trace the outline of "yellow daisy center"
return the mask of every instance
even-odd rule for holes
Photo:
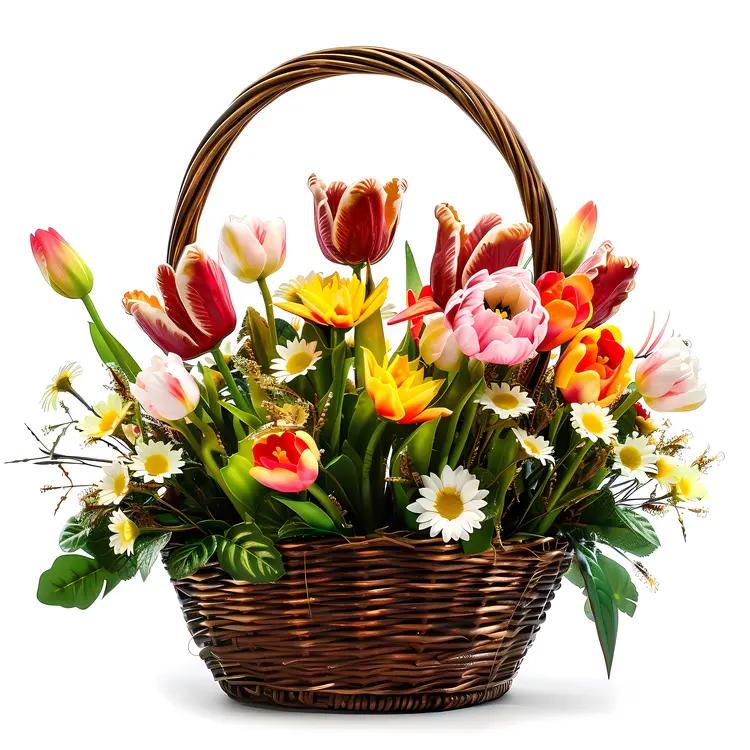
[[[309,352],[305,351],[293,353],[286,361],[286,369],[289,374],[297,374],[303,371],[311,365],[312,357]]]
[[[586,430],[592,434],[599,435],[603,433],[605,429],[602,419],[596,413],[586,412],[581,417],[581,423]]]
[[[688,478],[684,478],[676,483],[675,488],[676,492],[683,497],[689,497],[692,493],[693,488],[692,483]]]
[[[491,399],[493,403],[497,408],[505,410],[511,410],[515,408],[519,405],[519,400],[514,394],[501,392],[492,395]]]
[[[126,479],[124,473],[121,473],[114,478],[113,483],[113,493],[119,496],[123,494],[126,488]]]
[[[286,450],[281,449],[280,447],[276,447],[273,452],[274,458],[280,463],[291,463],[288,458]]]
[[[463,511],[463,502],[459,492],[454,488],[447,487],[439,491],[436,496],[435,507],[436,512],[442,517],[448,520],[453,520],[461,515]]]
[[[529,440],[524,440],[524,446],[526,450],[529,454],[536,455],[540,455],[541,453],[540,448],[533,442]]]
[[[656,462],[657,471],[654,478],[658,481],[665,481],[672,473],[673,466],[668,460],[663,458],[659,458]]]
[[[169,471],[169,463],[167,458],[161,454],[152,454],[144,461],[144,468],[147,473],[152,476],[159,476]]]
[[[136,525],[131,520],[126,520],[121,523],[119,531],[123,542],[128,543],[135,539],[138,535],[138,530]]]
[[[116,410],[108,410],[102,414],[99,423],[99,427],[100,431],[105,432],[112,431],[118,422],[119,414]]]
[[[620,451],[619,455],[620,461],[625,467],[631,470],[638,469],[642,463],[642,459],[640,451],[636,447],[630,446],[624,446]]]
[[[63,375],[56,378],[52,386],[52,389],[63,392],[69,391],[72,387],[70,377],[68,373]]]

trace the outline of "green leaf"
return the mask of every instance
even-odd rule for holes
[[[72,608],[86,609],[94,603],[101,592],[103,585],[111,576],[96,560],[82,555],[68,554],[59,557],[54,561],[50,569],[44,572],[40,577],[37,595],[38,600],[44,604]]]
[[[281,345],[285,345],[296,339],[297,335],[296,332],[291,324],[282,318],[276,318],[275,322],[278,344]]]
[[[427,474],[431,460],[436,431],[442,418],[438,417],[427,422],[422,423],[404,440],[399,448],[394,451],[391,466],[391,476],[400,476],[400,460],[402,455],[408,455],[411,460],[411,471],[421,474]]]
[[[292,500],[280,495],[273,495],[272,498],[290,509],[312,527],[318,529],[322,529],[330,531],[336,530],[336,525],[326,512],[317,505],[309,501]]]
[[[167,569],[170,576],[174,581],[186,578],[192,575],[198,570],[206,565],[217,549],[216,536],[207,536],[201,539],[191,541],[179,547],[172,552],[167,563]]]
[[[137,376],[141,369],[139,365],[115,337],[105,330],[100,331],[93,322],[89,322],[89,329],[93,344],[104,365],[115,365],[123,371],[130,382],[135,382]]]
[[[314,528],[298,517],[290,519],[283,524],[278,533],[279,540],[296,537],[315,537],[335,535],[338,536],[340,532]]]
[[[81,522],[79,516],[74,516],[68,520],[63,528],[59,538],[59,545],[63,552],[71,553],[83,548],[87,541],[90,530],[89,526]]]
[[[226,537],[217,537],[217,547],[219,564],[234,580],[255,583],[269,583],[279,579],[284,573],[283,561],[279,552],[270,539],[266,537],[255,523],[242,523],[231,527],[226,533]]]
[[[638,591],[628,572],[622,565],[600,553],[599,552],[597,559],[610,587],[615,604],[620,611],[632,617],[635,612],[638,600]]]
[[[386,354],[385,336],[381,311],[377,311],[368,317],[354,328],[355,350],[355,363],[356,381],[358,386],[364,386],[365,381],[364,372],[364,354],[363,347],[369,349],[378,363],[382,363]],[[366,294],[370,295],[375,289],[375,285],[371,271],[371,267],[368,263],[366,273]]]
[[[250,470],[254,464],[246,458],[238,453],[231,456],[226,466],[221,469],[221,474],[234,497],[233,503],[241,517],[249,516],[251,518],[255,517],[259,503],[268,492],[268,488],[261,484],[250,475]]]
[[[649,520],[635,510],[620,507],[616,507],[604,525],[591,525],[586,528],[586,533],[592,535],[611,546],[640,557],[648,556],[660,546],[660,542]]]
[[[202,386],[205,391],[207,402],[212,412],[218,412],[219,396],[215,381],[213,376],[214,370],[202,362],[198,364],[201,372],[203,382]]]
[[[254,429],[259,428],[262,424],[261,420],[258,417],[243,410],[230,403],[220,399],[218,402],[220,406],[226,410],[233,416],[237,418],[241,423],[249,426]]]
[[[263,533],[274,541],[277,538],[279,530],[287,520],[293,516],[292,512],[285,506],[277,501],[269,494],[264,497],[259,504],[257,514],[254,520],[258,525]]]
[[[369,437],[375,429],[379,420],[372,400],[365,389],[360,394],[352,417],[346,437],[355,453],[361,457],[364,456],[368,443]]]
[[[624,441],[628,437],[636,430],[636,418],[637,414],[634,406],[632,406],[619,417],[617,424],[618,437],[620,441]]]
[[[361,509],[361,495],[359,479],[362,467],[359,468],[359,472],[350,457],[346,455],[338,455],[325,467],[325,471],[331,475],[333,480],[324,474],[323,478],[326,483],[326,489],[338,497],[342,489],[346,497],[339,499],[341,503],[345,502],[357,512]]]
[[[417,297],[420,293],[423,286],[417,266],[412,251],[408,242],[405,242],[405,249],[406,273],[406,286],[407,290],[411,290]]]
[[[248,307],[243,324],[240,331],[240,336],[249,335],[253,351],[256,361],[264,373],[270,373],[270,362],[276,356],[276,352],[272,346],[268,324],[253,307]]]
[[[330,401],[321,434],[331,453],[337,455],[341,432],[341,418],[348,373],[350,369],[352,360],[347,357],[349,349],[348,344],[344,341],[336,346],[331,355],[332,377],[332,382],[329,390],[322,400],[324,404],[330,393]]]
[[[575,542],[575,558],[582,576],[605,660],[608,676],[611,674],[611,670],[615,647],[618,627],[618,609],[608,580],[599,562],[596,550],[586,545]]]
[[[573,559],[568,570],[565,574],[565,576],[572,584],[581,589],[585,588],[585,583],[577,562]]]
[[[134,544],[134,555],[143,581],[146,580],[163,547],[168,543],[171,537],[171,533],[140,534]]]

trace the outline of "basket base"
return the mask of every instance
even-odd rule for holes
[[[391,694],[346,694],[323,691],[295,691],[281,690],[263,686],[240,685],[220,679],[219,686],[231,698],[241,704],[296,709],[342,711],[377,713],[409,713],[447,711],[481,704],[500,698],[510,689],[513,680],[507,680],[498,684],[487,690],[448,694],[443,693]]]

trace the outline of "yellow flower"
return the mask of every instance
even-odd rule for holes
[[[661,455],[656,460],[656,472],[653,478],[657,481],[661,488],[669,491],[676,480],[675,474],[681,463],[679,460],[667,455]]]
[[[298,279],[292,292],[275,303],[277,307],[315,323],[341,328],[350,328],[359,324],[380,309],[386,298],[388,287],[388,280],[384,278],[367,298],[365,285],[356,277],[341,279],[337,272],[328,277],[316,273],[312,278]]]
[[[46,411],[57,408],[58,400],[59,393],[73,393],[72,381],[81,374],[82,370],[76,363],[71,363],[60,368],[52,383],[46,388],[42,401],[42,408]]]
[[[706,499],[708,494],[708,490],[702,480],[702,474],[700,470],[697,466],[682,464],[674,470],[673,493],[676,499],[683,501],[693,501]]]
[[[111,393],[106,400],[99,403],[94,407],[95,415],[89,415],[79,421],[77,429],[87,436],[95,438],[102,438],[112,434],[126,417],[132,406],[132,402],[125,402],[117,393]]]

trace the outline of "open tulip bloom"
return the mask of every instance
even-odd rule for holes
[[[524,260],[533,225],[485,213],[469,231],[448,202],[436,206],[437,239],[425,286],[407,244],[406,296],[395,301],[398,315],[384,314],[389,280],[377,276],[377,265],[394,245],[406,189],[405,180],[324,183],[313,175],[308,182],[313,202],[313,223],[293,229],[301,239],[288,245],[284,220],[230,217],[219,229],[216,249],[187,245],[175,265],[157,268],[158,297],[137,290],[124,293],[124,309],[153,345],[151,365],[142,368],[102,321],[92,301],[93,275],[78,253],[52,228],[31,235],[31,250],[47,283],[61,296],[84,301],[95,347],[112,378],[100,392],[78,392],[80,368],[71,362],[58,372],[42,398],[46,410],[64,409],[68,416],[45,429],[41,455],[27,460],[96,468],[60,536],[63,554],[41,578],[38,596],[46,604],[85,608],[120,581],[147,574],[162,549],[173,579],[189,577],[213,557],[235,580],[268,584],[285,574],[279,546],[288,540],[380,534],[432,536],[471,555],[538,537],[564,538],[575,552],[569,578],[584,591],[610,669],[619,611],[632,616],[639,595],[631,576],[654,583],[640,559],[660,546],[649,517],[675,513],[684,531],[686,511],[701,513],[709,495],[703,476],[715,456],[690,457],[685,433],[673,434],[656,414],[694,410],[706,400],[706,387],[688,342],[663,330],[636,350],[609,320],[632,292],[638,263],[605,242],[588,255],[597,224],[597,207],[588,202],[561,230],[562,269],[538,275]],[[316,238],[324,258],[338,264],[338,271],[280,279],[287,256],[301,258]],[[258,284],[264,310],[249,308],[238,319],[225,276],[227,271],[245,284]],[[406,323],[393,349],[386,344],[386,326]],[[72,435],[83,447],[62,452],[58,446]]]

